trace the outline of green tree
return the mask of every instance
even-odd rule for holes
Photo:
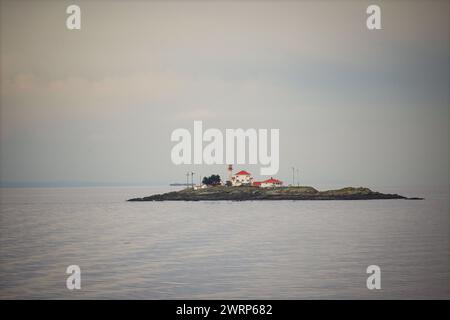
[[[202,181],[202,183],[206,185],[211,186],[219,185],[221,181],[221,179],[219,175],[214,175],[214,174],[209,177],[204,177]]]

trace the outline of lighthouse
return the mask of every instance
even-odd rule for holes
[[[229,181],[231,184],[232,178],[232,171],[233,169],[231,163],[229,166],[228,164],[227,173],[227,182]]]

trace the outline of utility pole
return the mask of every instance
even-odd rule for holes
[[[195,172],[191,172],[191,176],[192,188],[194,188],[194,179],[193,181],[194,177],[193,179],[194,173]]]
[[[295,186],[295,174],[294,171],[295,173],[295,169],[293,166],[292,168],[292,186]]]
[[[297,186],[299,186],[299,170],[297,167]]]

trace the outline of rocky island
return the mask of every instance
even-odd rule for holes
[[[261,188],[250,186],[231,187],[227,186],[213,186],[207,188],[199,189],[187,188],[179,191],[175,191],[162,194],[157,194],[141,198],[135,198],[127,200],[129,201],[212,201],[223,200],[240,201],[263,200],[361,200],[384,199],[398,199],[421,200],[423,198],[409,198],[396,194],[385,194],[373,191],[368,188],[358,187],[348,187],[336,190],[320,191],[312,187],[306,186],[294,186],[267,188]]]

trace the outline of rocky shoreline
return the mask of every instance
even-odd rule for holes
[[[359,187],[358,188],[350,187],[335,190],[319,191],[312,187],[300,186],[281,187],[271,188],[262,188],[246,186],[240,187],[215,186],[203,189],[195,190],[191,188],[187,188],[179,191],[170,192],[162,194],[157,194],[141,198],[134,198],[126,201],[217,201],[221,200],[236,201],[269,200],[362,200],[385,199],[423,200],[421,197],[408,198],[397,194],[385,194],[373,191],[367,188]]]

